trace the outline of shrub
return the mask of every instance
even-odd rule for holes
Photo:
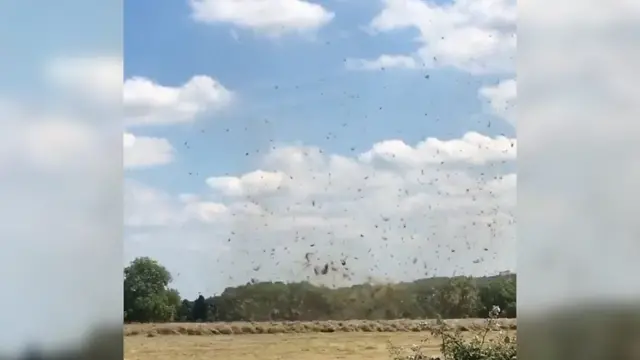
[[[496,339],[486,339],[489,332],[497,330],[496,320],[500,315],[501,311],[499,307],[494,306],[485,322],[485,325],[477,331],[477,335],[472,340],[465,340],[460,329],[450,330],[441,319],[438,322],[438,326],[432,332],[432,336],[438,337],[441,341],[440,349],[442,353],[442,357],[429,357],[423,353],[423,345],[414,345],[409,349],[405,349],[389,344],[389,351],[393,360],[425,360],[430,359],[453,360],[515,360],[517,353],[516,336],[511,336],[505,335],[500,330],[500,336]]]

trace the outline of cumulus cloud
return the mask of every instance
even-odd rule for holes
[[[198,196],[190,194],[181,194],[177,196],[172,196],[160,190],[131,179],[125,179],[125,225],[132,227],[173,227],[182,226],[191,221],[207,223],[213,222],[228,211],[224,204],[203,200]]]
[[[469,132],[459,139],[444,141],[434,138],[429,138],[413,147],[406,144],[400,140],[389,140],[377,143],[368,151],[362,154],[360,158],[368,162],[376,160],[391,161],[412,166],[423,164],[439,164],[455,162],[466,162],[480,165],[494,161],[507,160],[513,160],[516,155],[516,140],[501,136],[492,138],[473,132]]]
[[[238,177],[227,176],[223,177],[212,177],[206,180],[208,185],[226,195],[237,196],[249,196],[265,192],[276,191],[282,184],[285,179],[285,174],[278,172],[266,172],[261,170],[257,170]]]
[[[124,159],[124,167],[130,169],[151,167],[171,163],[174,159],[175,150],[171,144],[167,139],[141,136],[136,136],[130,133],[124,133],[123,137]]]
[[[515,112],[517,97],[517,85],[515,79],[506,79],[508,80],[503,80],[495,86],[488,86],[484,87],[479,90],[479,97],[488,101],[491,109],[494,114],[504,119],[513,125],[516,123]]]
[[[414,57],[403,55],[382,55],[373,60],[361,59],[347,59],[346,65],[348,69],[355,70],[382,70],[394,68],[414,69],[418,67],[418,63]]]
[[[98,155],[98,148],[100,139],[95,129],[81,122],[64,119],[48,119],[25,127],[24,152],[32,163],[46,167],[65,167],[77,161],[81,161],[83,165],[90,164],[90,155]]]
[[[120,100],[120,95],[122,90],[123,70],[123,61],[122,57],[114,55],[88,55],[84,56],[68,56],[55,58],[47,63],[44,69],[44,76],[50,83],[63,91],[68,93],[76,99],[81,98],[89,98],[89,100],[102,102],[109,101],[110,105],[115,99]]]
[[[177,87],[164,86],[144,77],[133,77],[126,80],[122,89],[123,95],[125,122],[126,128],[179,124],[192,122],[205,115],[227,107],[234,100],[234,93],[227,89],[216,80],[208,76],[198,74],[185,83]],[[147,136],[137,136],[125,131],[123,135],[124,159],[124,168],[129,169],[137,169],[165,165],[172,162],[175,156],[175,149],[167,139]]]
[[[189,81],[177,87],[164,86],[144,77],[133,77],[126,80],[123,87],[123,97],[125,116],[125,126],[144,126],[176,124],[193,122],[200,116],[209,112],[222,109],[230,104],[234,98],[234,94],[213,78],[203,75],[193,76]]]
[[[49,59],[38,71],[41,75],[47,91],[47,105],[22,98],[4,99],[0,105],[1,120],[0,125],[0,167],[18,167],[26,171],[39,171],[61,175],[66,172],[81,173],[104,174],[109,167],[104,162],[114,158],[111,146],[118,143],[119,121],[112,121],[122,115],[119,111],[122,98],[122,78],[123,64],[121,56],[107,53],[60,56]]]
[[[515,221],[514,217],[516,176],[511,166],[516,157],[517,141],[513,139],[469,133],[461,138],[445,140],[431,138],[414,145],[395,140],[378,143],[358,156],[327,154],[319,148],[288,145],[277,146],[262,158],[258,169],[234,176],[212,176],[205,180],[210,191],[197,195],[164,193],[159,191],[132,187],[128,202],[129,258],[151,252],[170,267],[202,282],[181,290],[190,293],[207,288],[218,289],[257,277],[268,279],[299,280],[312,274],[303,266],[305,253],[310,252],[317,263],[347,259],[348,269],[313,281],[335,285],[366,281],[369,277],[406,280],[421,276],[467,272],[486,273],[515,268]],[[184,271],[188,266],[176,259],[194,253],[211,273],[204,277]],[[180,219],[180,236],[170,230],[168,223]],[[154,239],[153,250],[145,238]],[[164,251],[157,250],[159,242]],[[259,274],[254,271],[259,266]]]
[[[418,40],[421,46],[414,53],[406,56],[420,58],[419,63],[427,67],[452,67],[475,74],[513,72],[513,62],[517,42],[515,28],[517,15],[516,0],[458,0],[441,4],[420,0],[383,0],[384,8],[368,25],[373,32],[389,32],[405,29],[417,30],[419,34]]]
[[[327,24],[334,18],[334,14],[318,4],[309,1],[301,0],[246,0],[242,1],[232,0],[190,0],[189,4],[192,11],[192,18],[196,21],[204,23],[228,23],[238,27],[250,29],[272,36],[278,36],[293,32],[306,32],[315,30]]]
[[[109,132],[107,127],[91,123],[64,113],[39,109],[15,102],[5,102],[0,107],[0,169],[6,171],[11,168],[61,173],[72,171],[88,171],[99,170],[101,166],[95,160],[105,155],[109,140]]]
[[[169,226],[181,223],[182,221],[180,214],[180,203],[177,199],[173,199],[169,196],[161,191],[139,183],[133,180],[126,179],[124,189],[124,217],[126,226],[145,226],[149,227],[156,226]]]

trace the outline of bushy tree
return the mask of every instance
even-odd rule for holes
[[[195,321],[203,321],[201,322],[207,321],[208,315],[208,307],[206,301],[206,300],[203,295],[199,295],[199,296],[196,300],[193,305],[192,314],[192,319]]]
[[[164,322],[172,320],[177,311],[177,307],[180,302],[180,297],[177,291],[167,288],[172,280],[171,275],[167,269],[156,261],[146,257],[135,258],[124,270],[124,287],[123,291],[124,299],[125,321],[130,322]]]
[[[193,302],[190,301],[186,299],[183,299],[180,305],[177,315],[177,320],[183,322],[192,322],[196,320],[193,317]]]
[[[492,310],[493,306],[497,306],[502,310],[501,317],[516,317],[516,279],[513,277],[506,277],[502,278],[498,278],[494,281],[488,283],[479,288],[479,296],[482,306],[480,310],[480,314],[485,314]]]
[[[477,288],[472,278],[466,277],[456,277],[451,279],[441,286],[433,289],[428,299],[436,310],[439,316],[443,318],[459,318],[476,316],[475,315],[481,305]]]
[[[439,339],[441,343],[440,348],[442,355],[439,357],[429,357],[423,353],[423,346],[415,345],[408,350],[388,342],[388,348],[390,355],[393,360],[425,360],[430,359],[455,360],[516,360],[517,356],[517,343],[516,336],[500,333],[498,337],[490,339],[488,337],[489,332],[495,329],[495,321],[502,312],[499,307],[494,306],[490,312],[484,326],[478,330],[476,336],[469,338],[463,336],[460,330],[450,330],[443,323],[432,331],[431,335]]]

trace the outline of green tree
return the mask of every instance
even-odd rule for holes
[[[221,294],[206,298],[202,296],[195,301],[181,300],[179,292],[170,288],[171,274],[162,266],[150,258],[137,258],[125,270],[125,322],[201,321],[239,321],[322,320],[420,318],[458,318],[484,316],[495,305],[505,311],[501,316],[514,317],[516,305],[516,274],[481,277],[439,277],[420,279],[412,282],[392,284],[362,284],[334,289],[305,282],[294,283],[253,281],[244,285],[226,288]]]
[[[177,309],[180,299],[177,291],[169,289],[168,286],[172,280],[170,272],[156,261],[147,257],[135,258],[124,270],[124,299],[125,321],[130,322],[162,322],[171,321]]]
[[[195,302],[194,301],[192,317],[194,321],[200,321],[204,322],[207,321],[208,314],[208,307],[205,299],[203,295],[199,295],[199,296]]]
[[[430,300],[432,301],[434,307],[442,318],[461,318],[474,316],[477,313],[480,306],[480,301],[478,291],[473,279],[469,277],[455,277],[450,279],[447,283],[434,289]]]
[[[488,313],[491,310],[493,306],[497,306],[503,311],[500,316],[512,318],[516,317],[516,281],[515,277],[505,277],[503,278],[498,278],[484,285],[479,288],[479,296],[482,307],[479,315]]]
[[[186,299],[184,299],[181,303],[178,310],[177,316],[177,320],[183,322],[190,322],[195,321],[193,317],[193,305],[194,303]]]
[[[167,290],[167,296],[168,304],[171,308],[172,309],[172,313],[171,320],[174,321],[179,320],[179,316],[181,308],[182,303],[180,294],[178,290],[172,288]]]

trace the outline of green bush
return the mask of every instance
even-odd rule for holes
[[[431,357],[424,355],[423,350],[424,346],[420,345],[415,345],[408,349],[409,355],[406,349],[389,344],[389,351],[393,360],[425,360],[430,359],[453,360],[515,360],[517,353],[516,336],[511,336],[501,335],[496,339],[487,339],[487,335],[492,331],[496,330],[496,319],[500,316],[501,312],[500,307],[494,306],[490,312],[484,326],[479,330],[477,335],[472,340],[466,340],[459,329],[453,331],[447,328],[443,321],[439,321],[440,326],[432,331],[432,336],[438,337],[441,341],[441,357]]]

